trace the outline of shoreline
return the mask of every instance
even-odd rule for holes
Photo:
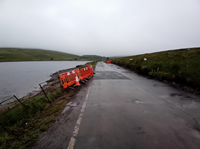
[[[58,78],[58,74],[61,73],[75,69],[77,68],[75,67],[72,68],[64,69],[63,70],[59,70],[49,75],[50,79],[47,80],[39,84],[45,83],[44,84],[43,86],[42,84],[42,86],[44,90],[51,86],[52,82],[56,81]],[[26,93],[28,94],[24,96],[20,99],[23,99],[28,100],[26,99],[31,98],[35,96],[36,96],[42,92],[42,90],[40,89],[38,90],[34,90],[28,93]]]
[[[87,65],[88,64],[95,63],[93,62],[87,62],[83,65],[77,65],[74,67],[69,68],[65,69],[61,69],[52,73],[47,77],[50,78],[45,81],[40,83],[40,84],[44,84],[42,85],[41,85],[44,90],[47,94],[52,92],[54,90],[48,89],[54,85],[56,85],[55,87],[56,89],[60,87],[63,88],[60,86],[60,82],[58,82],[59,78],[58,74],[63,73],[74,69],[81,68]],[[41,94],[43,94],[42,90],[40,89],[42,88],[39,88],[36,90],[33,89],[33,90],[29,92],[25,95],[18,99],[23,102],[24,102],[31,98],[33,98],[40,95]],[[15,96],[9,96],[11,97],[7,99],[15,99],[9,102],[4,103],[6,104],[0,104],[0,113],[6,109],[10,109],[9,108],[14,106],[20,103],[13,97]],[[6,98],[4,101],[7,100]],[[94,68],[95,70],[95,67]]]
[[[48,88],[52,86],[52,83],[55,83],[55,81],[58,81],[58,74],[61,73],[75,69],[77,67],[73,67],[71,68],[60,70],[59,70],[49,75],[50,79],[47,80],[43,82],[45,84],[41,86],[43,87],[42,88],[48,93]],[[40,95],[41,94],[43,94],[41,88],[37,89],[39,90],[33,90],[28,93],[24,96],[18,99],[21,101],[24,102],[31,98],[33,98]],[[4,104],[1,104],[0,107],[0,111],[1,109],[0,113],[3,113],[1,112],[7,109],[9,109],[19,104],[19,103],[16,98],[14,101],[8,102]],[[11,96],[11,97],[7,99],[12,99],[15,97]]]
[[[85,88],[91,80],[87,80],[84,82],[80,82],[82,86],[63,89],[58,78],[58,74],[64,72],[75,69],[80,66],[75,67],[56,71],[50,75],[50,79],[46,80],[44,85],[42,87],[46,94],[48,98],[48,100],[44,94],[41,90],[37,92],[33,91],[24,96],[20,103],[17,101],[19,105],[14,105],[13,101],[13,108],[5,108],[5,111],[2,112],[2,108],[1,110],[0,125],[1,123],[0,132],[0,143],[3,144],[2,148],[11,148],[11,146],[17,148],[19,147],[19,144],[22,148],[25,147],[33,147],[37,140],[44,134],[48,131],[52,124],[57,121],[59,116],[68,103],[74,100],[75,97],[80,90]],[[82,67],[87,66],[87,62],[86,64],[81,66]],[[5,106],[9,107],[10,103]],[[94,65],[97,63],[89,63]]]
[[[77,67],[79,66],[83,66],[81,65],[77,65],[76,67],[72,67],[67,69],[63,69],[56,71],[52,73],[47,77],[50,78],[45,81],[40,83],[40,84],[44,84],[42,85],[41,85],[45,92],[49,93],[51,90],[47,89],[53,85],[51,84],[56,84],[59,78],[58,76],[60,72],[61,73],[65,72],[75,69],[79,68]],[[25,95],[18,99],[21,101],[24,102],[31,98],[33,98],[41,94],[43,94],[41,88],[39,88],[36,90],[33,89],[33,90],[29,92]],[[6,109],[8,109],[18,104],[19,104],[16,98],[15,100],[9,101],[11,102],[7,102],[4,104],[0,104],[0,111],[1,109],[0,113]],[[11,97],[7,99],[14,99],[14,96],[9,96]],[[56,87],[61,87],[57,85]],[[4,101],[7,100],[6,98]],[[60,85],[60,82],[59,83]]]

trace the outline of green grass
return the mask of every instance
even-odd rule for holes
[[[23,123],[25,122],[27,118],[34,116],[36,113],[37,115],[37,111],[40,111],[44,109],[46,104],[48,101],[44,95],[40,95],[36,96],[27,100],[27,101],[22,104],[24,105],[18,104],[16,107],[9,111],[4,114],[5,115],[0,116],[0,122],[6,126],[9,131],[9,127],[13,125],[13,123],[15,123],[21,121],[21,123]],[[61,90],[58,90],[48,94],[47,95],[51,102],[51,100],[56,96],[60,94],[61,92]],[[11,117],[12,118],[15,117],[17,118],[13,119],[10,121]],[[20,115],[17,117],[15,116]]]
[[[42,125],[41,127],[40,125],[40,131],[46,131],[47,127],[46,129],[46,126]]]
[[[102,61],[106,60],[106,57],[97,55],[84,55],[80,57],[82,58],[80,59],[85,59],[89,61]]]
[[[86,65],[77,65],[76,67],[80,68],[79,69],[87,67],[88,63],[89,64],[93,66],[94,69],[97,63],[97,61],[93,61],[95,62],[91,62],[84,64]]]
[[[10,132],[8,133],[5,131],[0,127],[0,149],[13,148],[18,148],[22,149],[29,148],[38,138],[40,132],[45,132],[50,125],[56,120],[56,117],[63,108],[68,101],[67,100],[55,101],[54,100],[61,92],[61,90],[57,90],[52,93],[47,94],[48,98],[51,100],[52,104],[48,103],[48,100],[43,96],[45,95],[39,95],[29,99],[25,102],[24,103],[25,107],[20,104],[15,108],[0,117],[0,122],[4,124],[5,128]],[[20,117],[18,117],[9,122],[10,118],[14,117],[20,113]]]
[[[56,121],[55,117],[50,117],[52,118],[49,118],[43,121],[44,124],[46,125],[51,123],[55,121]]]
[[[112,62],[119,65],[127,67],[139,73],[148,74],[153,76],[159,79],[164,79],[172,81],[175,81],[188,84],[195,87],[199,87],[200,85],[200,66],[199,68],[200,61],[199,63],[200,57],[200,48],[191,48],[189,49],[183,49],[167,51],[154,53],[139,55],[120,58],[112,59]],[[144,58],[148,59],[145,62]]]
[[[52,61],[50,60],[57,61],[62,61],[79,60],[80,57],[76,55],[69,54],[61,52],[51,51],[47,50],[29,49],[20,49],[4,48],[0,48],[0,62],[17,61]]]

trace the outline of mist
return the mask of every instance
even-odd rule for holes
[[[149,1],[143,0],[98,0],[94,1],[90,0],[84,0],[80,1],[76,0],[67,1],[57,0],[46,0],[42,1],[34,0],[20,0],[16,1],[12,0],[0,0],[0,47],[32,48],[43,49],[58,51],[80,55],[122,56],[129,55],[133,55],[168,50],[192,47],[200,47],[200,8],[199,10],[200,0],[161,0],[163,1],[153,0]]]

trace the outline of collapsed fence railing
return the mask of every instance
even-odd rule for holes
[[[45,87],[46,82],[43,82],[39,84],[41,90],[37,95],[30,98],[29,99],[19,98],[15,95],[1,102],[0,103],[0,133],[2,130],[7,132],[8,133],[12,132],[8,129],[7,128],[21,120],[22,117],[28,118],[29,117],[37,111],[44,108],[45,104],[48,103],[50,104],[55,92],[59,89],[53,85],[49,86],[50,87]],[[60,82],[61,86],[59,84],[59,86],[60,91],[63,87],[65,89],[73,85],[77,86],[79,85],[79,81],[83,81],[88,78],[88,77],[93,76],[93,69],[92,65],[87,65],[87,67],[81,69],[77,69],[66,72],[59,74],[59,79],[55,81]],[[47,91],[47,89],[49,93],[50,92],[48,95]]]

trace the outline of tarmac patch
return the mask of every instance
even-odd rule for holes
[[[95,80],[111,79],[121,79],[130,80],[130,79],[120,73],[119,73],[115,71],[95,71],[95,74],[93,78]]]

